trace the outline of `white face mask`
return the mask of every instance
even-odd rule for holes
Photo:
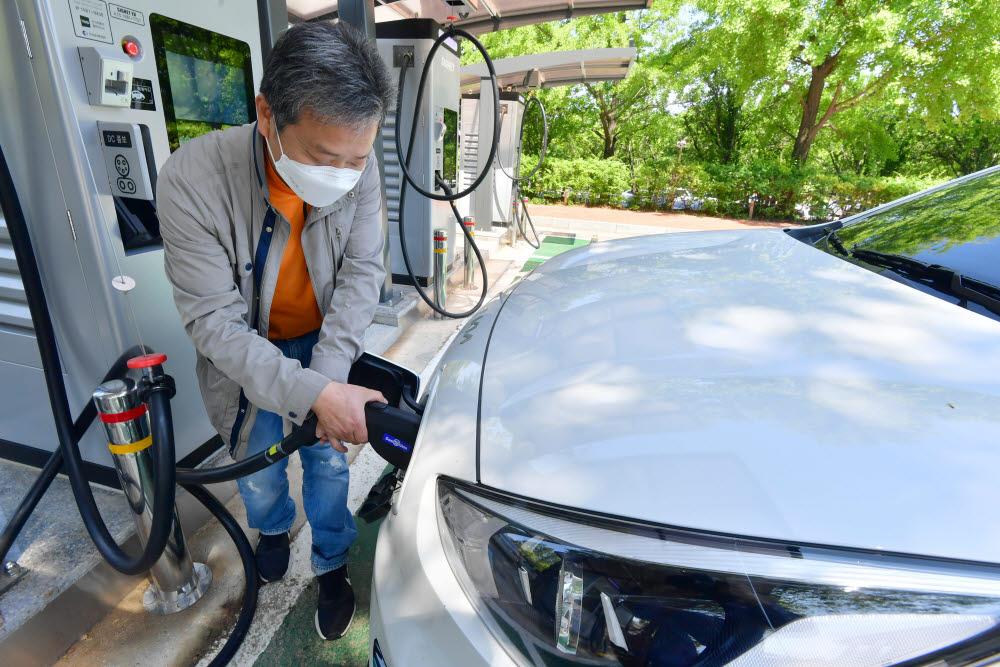
[[[276,171],[288,186],[306,203],[313,207],[320,208],[330,205],[351,190],[357,183],[363,171],[327,166],[306,165],[288,158],[281,145],[280,134],[276,133],[281,156],[274,163]],[[270,147],[265,137],[270,152]]]

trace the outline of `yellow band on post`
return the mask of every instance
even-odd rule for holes
[[[445,254],[447,253],[447,249],[434,249],[434,252],[437,253],[441,254]]]
[[[120,455],[136,453],[145,449],[152,445],[152,438],[151,435],[137,442],[125,445],[116,445],[109,443],[109,448],[112,453]]]

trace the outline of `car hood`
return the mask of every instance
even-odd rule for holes
[[[479,473],[482,484],[547,502],[675,526],[736,535],[994,562],[1000,553],[1000,528],[995,519],[1000,451],[1000,324],[814,249],[775,229],[676,234],[597,244],[556,257],[529,274],[508,297],[495,323],[486,356],[481,397]]]

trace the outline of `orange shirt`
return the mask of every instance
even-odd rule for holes
[[[282,213],[291,225],[291,233],[282,258],[273,299],[270,309],[268,339],[286,339],[299,337],[320,328],[323,319],[309,275],[302,247],[301,235],[305,222],[305,203],[284,182],[276,172],[270,160],[266,160],[270,200],[273,207]]]

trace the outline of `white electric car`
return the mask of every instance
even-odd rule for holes
[[[1000,241],[1000,172],[995,168],[840,222],[795,229],[681,233],[595,244],[552,258],[482,310],[459,334],[427,387],[429,398],[412,460],[379,534],[371,602],[371,663],[390,667],[507,665],[744,666],[981,665],[1000,655]]]

